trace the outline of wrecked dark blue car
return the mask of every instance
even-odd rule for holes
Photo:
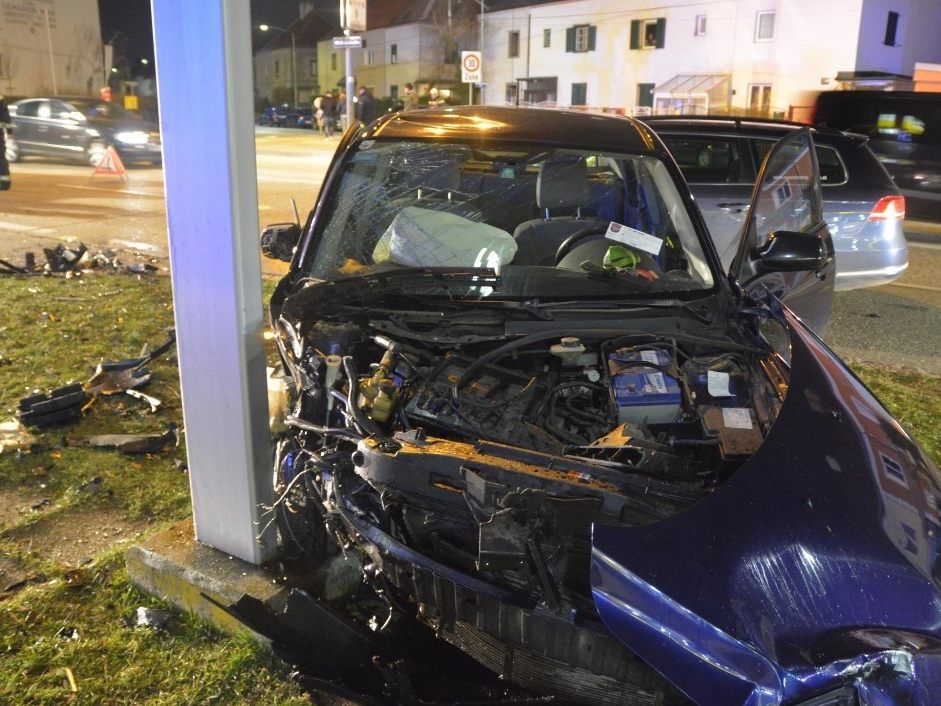
[[[347,131],[307,224],[269,227],[262,236],[265,251],[292,263],[271,300],[288,401],[274,474],[280,537],[286,553],[323,563],[343,554],[394,613],[411,615],[513,685],[577,702],[636,704],[941,704],[941,566],[938,561],[939,472],[895,420],[820,340],[832,310],[833,248],[821,214],[820,184],[811,134],[803,128],[783,138],[763,164],[731,271],[723,271],[700,214],[669,152],[650,129],[629,119],[555,111],[468,107],[395,114]]]

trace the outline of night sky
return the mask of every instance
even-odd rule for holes
[[[114,37],[115,56],[123,56],[134,69],[134,75],[152,76],[154,55],[150,0],[98,0],[102,39],[105,44]],[[299,17],[298,0],[250,0],[253,26],[264,23],[285,26]],[[319,8],[338,6],[337,0],[315,0],[315,6]],[[147,58],[149,65],[140,64],[140,58]],[[265,41],[265,36],[253,37],[258,42]]]

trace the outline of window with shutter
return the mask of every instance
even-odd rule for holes
[[[585,52],[594,50],[595,46],[596,27],[587,25],[580,25],[572,28],[574,31],[573,52]]]
[[[587,101],[587,83],[573,83],[572,86],[571,101],[571,105],[586,105]]]
[[[566,52],[575,52],[575,27],[570,27],[566,29]]]
[[[630,49],[640,49],[640,42],[641,20],[632,20],[630,27]]]
[[[639,49],[652,48],[657,49],[664,48],[665,44],[665,36],[666,18],[655,18],[657,19],[635,20],[631,21],[630,34],[630,49]]]

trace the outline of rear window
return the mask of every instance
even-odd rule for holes
[[[822,186],[832,186],[844,184],[848,181],[846,168],[837,150],[828,146],[816,145],[815,150],[817,157]],[[767,155],[773,148],[776,143],[776,140],[753,140],[753,144],[755,163],[760,166]]]
[[[737,139],[707,136],[699,137],[680,135],[660,134],[661,137],[676,160],[688,183],[693,184],[737,183],[752,182],[746,177],[739,145]]]

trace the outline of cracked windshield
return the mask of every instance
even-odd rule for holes
[[[498,288],[476,287],[475,296],[499,295],[526,297],[583,296],[700,290],[712,287],[713,278],[685,206],[665,165],[658,158],[626,154],[543,149],[528,145],[481,146],[470,142],[365,141],[346,166],[332,199],[328,200],[325,228],[309,275],[325,280],[402,268],[483,268],[501,276]]]

